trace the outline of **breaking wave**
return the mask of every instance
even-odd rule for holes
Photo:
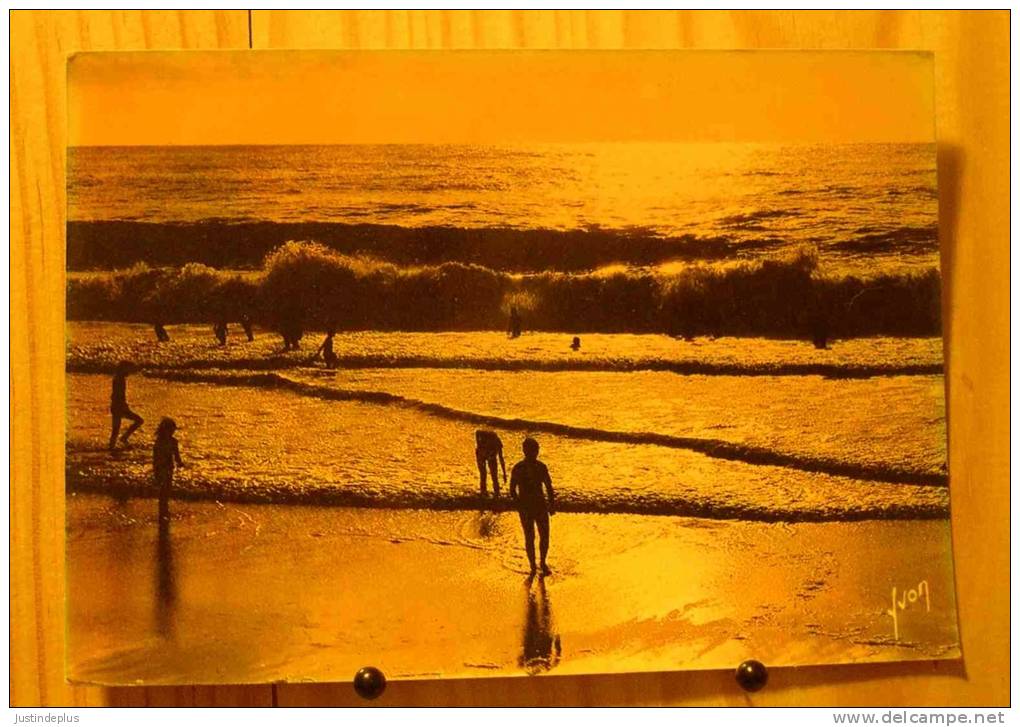
[[[676,335],[753,336],[811,339],[822,329],[827,337],[937,335],[941,330],[941,279],[937,269],[865,277],[821,273],[817,247],[803,246],[775,256],[723,265],[692,264],[666,272],[612,265],[579,275],[550,271],[520,276],[474,263],[448,262],[435,266],[400,267],[377,259],[344,255],[322,243],[291,241],[275,249],[264,261],[262,273],[237,274],[190,262],[177,270],[138,265],[128,269],[69,277],[67,291],[67,315],[70,320],[160,321],[167,323],[239,320],[242,315],[275,329],[301,318],[306,325],[337,325],[340,329],[423,331],[495,330],[504,326],[510,307],[519,307],[529,330],[589,332],[669,333]]]

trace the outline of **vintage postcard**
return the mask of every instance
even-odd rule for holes
[[[950,534],[931,55],[887,52],[241,52],[82,53],[69,59],[67,278],[67,675],[71,680],[111,684],[346,681],[367,664],[396,679],[734,668],[748,658],[773,666],[960,658]]]

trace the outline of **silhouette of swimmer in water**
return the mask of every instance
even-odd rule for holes
[[[173,474],[176,467],[182,466],[178,441],[174,436],[177,426],[173,419],[164,416],[157,428],[155,442],[153,448],[153,468],[155,484],[158,490],[159,504],[159,517],[161,521],[169,517],[169,499],[172,487]]]
[[[477,430],[476,435],[476,460],[480,477],[480,492],[482,497],[487,497],[486,476],[486,466],[491,477],[493,488],[493,496],[498,499],[500,492],[500,483],[497,468],[497,459],[502,471],[504,483],[507,477],[503,452],[503,444],[497,433],[486,430]]]
[[[538,528],[541,572],[543,576],[551,572],[546,563],[549,546],[550,517],[553,513],[554,493],[550,476],[546,465],[538,460],[539,448],[538,442],[529,436],[522,443],[524,459],[512,467],[510,481],[510,495],[516,502],[524,534],[526,551],[532,574],[537,572],[535,557],[534,532]]]
[[[570,348],[575,352],[579,350],[581,346],[581,342],[579,337],[575,336],[570,344]]]
[[[226,345],[228,326],[224,319],[220,319],[214,324],[213,328],[214,334],[220,345]]]
[[[520,336],[522,324],[520,314],[516,305],[511,307],[507,333],[510,338],[514,339]]]
[[[338,359],[333,349],[333,341],[335,334],[335,329],[331,327],[327,330],[326,337],[313,357],[313,359],[321,354],[327,369],[334,369],[337,367]]]
[[[240,323],[246,335],[248,342],[254,341],[253,324],[251,317],[247,313],[243,313],[240,319]]]
[[[110,451],[114,451],[123,418],[131,420],[132,424],[120,437],[121,444],[126,445],[130,436],[145,422],[141,417],[132,411],[128,405],[126,398],[126,377],[136,370],[135,366],[127,361],[120,361],[116,367],[112,381],[111,406],[112,425],[109,446]]]
[[[540,579],[537,588],[537,595],[531,587],[531,578],[527,580],[528,593],[524,629],[522,641],[522,651],[517,663],[531,676],[554,668],[560,661],[562,650],[559,634],[554,633],[554,623],[544,580]]]
[[[170,342],[170,337],[164,326],[163,321],[156,321],[153,325],[154,331],[158,342]]]

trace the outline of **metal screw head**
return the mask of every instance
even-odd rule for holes
[[[353,681],[354,688],[358,695],[365,699],[374,699],[380,696],[384,692],[386,685],[386,679],[383,673],[379,669],[369,666],[360,669],[355,675]]]
[[[756,660],[746,660],[737,667],[735,675],[736,680],[743,689],[750,692],[756,692],[763,688],[767,683],[768,679],[768,672],[765,666],[760,662]]]

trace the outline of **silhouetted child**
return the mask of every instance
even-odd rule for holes
[[[169,499],[172,487],[173,474],[176,467],[182,466],[178,440],[173,436],[177,428],[175,421],[165,416],[157,427],[155,441],[153,448],[153,468],[155,484],[159,494],[159,516],[162,521],[169,517]]]
[[[155,334],[158,342],[166,342],[170,341],[170,337],[162,322],[158,321],[153,324]]]
[[[504,481],[506,481],[506,474],[505,461],[503,457],[503,444],[496,432],[485,430],[477,430],[476,435],[476,462],[479,470],[480,480],[480,492],[482,497],[487,496],[486,471],[487,466],[492,481],[494,497],[498,498],[500,493],[500,483],[497,468],[497,459],[502,471]]]
[[[528,437],[522,443],[524,459],[512,467],[510,481],[510,495],[516,502],[525,538],[525,549],[533,575],[537,570],[535,557],[534,532],[537,526],[539,536],[539,543],[541,575],[547,575],[551,572],[546,563],[550,531],[549,518],[553,513],[554,493],[550,475],[545,464],[538,460],[539,444],[535,439]]]
[[[112,426],[109,446],[110,452],[115,449],[118,435],[123,418],[131,420],[132,424],[120,437],[121,444],[126,445],[130,436],[145,422],[141,417],[132,411],[128,405],[126,397],[126,377],[136,370],[133,364],[127,361],[122,361],[116,366],[112,382],[111,405]]]
[[[250,317],[246,312],[241,317],[240,322],[247,338],[248,342],[254,341],[253,323]]]
[[[327,368],[330,369],[335,369],[337,365],[338,359],[333,349],[333,344],[335,333],[335,329],[328,329],[324,340],[312,358],[313,360],[321,354]]]
[[[579,337],[575,336],[570,344],[570,348],[575,352],[579,350],[581,346],[581,342]]]

